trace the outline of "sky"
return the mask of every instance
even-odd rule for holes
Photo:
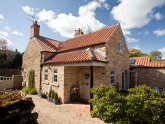
[[[104,27],[120,23],[123,32],[128,46],[128,48],[137,48],[142,50],[143,52],[148,53],[153,50],[157,50],[161,52],[164,59],[165,59],[165,0],[101,0],[42,0],[38,1],[30,0],[5,0],[1,1],[0,8],[0,38],[6,39],[8,42],[8,44],[13,50],[16,49],[21,52],[24,52],[28,44],[30,36],[30,27],[32,24],[32,20],[33,20],[31,16],[35,16],[35,18],[38,22],[40,26],[40,35],[44,36],[58,40],[63,41],[74,36],[74,30],[81,28],[87,33],[98,30]]]

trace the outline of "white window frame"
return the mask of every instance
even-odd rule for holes
[[[120,39],[117,44],[117,48],[118,52],[123,52],[123,48],[122,41]]]
[[[48,81],[48,68],[45,68],[44,71],[44,81]],[[45,76],[47,75],[47,80]],[[46,71],[47,69],[47,73]]]
[[[58,83],[58,69],[53,69],[53,78],[52,79],[54,83]]]

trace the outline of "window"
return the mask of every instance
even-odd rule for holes
[[[115,76],[114,71],[111,71],[111,84],[114,84],[115,82]]]
[[[130,81],[131,83],[135,83],[136,81],[136,72],[134,71],[130,71]]]
[[[53,72],[53,82],[58,82],[58,72],[56,68]]]
[[[48,80],[48,69],[45,69],[44,72],[44,79],[45,81]]]
[[[122,52],[122,42],[120,40],[118,43],[118,51],[121,52]]]

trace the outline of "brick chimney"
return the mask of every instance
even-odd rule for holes
[[[77,31],[76,29],[75,32],[74,37],[76,37],[84,35],[84,33],[82,29],[80,27]]]
[[[40,32],[40,25],[37,24],[37,21],[34,21],[32,26],[31,27],[31,32],[30,30],[31,37],[30,35],[31,39],[33,37],[39,36]]]

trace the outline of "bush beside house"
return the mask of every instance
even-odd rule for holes
[[[164,123],[165,117],[165,99],[161,97],[160,93],[152,89],[148,86],[144,85],[138,86],[134,88],[130,88],[129,91],[128,89],[129,93],[127,96],[120,95],[120,94],[116,92],[115,88],[111,86],[106,86],[102,85],[98,87],[93,89],[92,91],[94,94],[94,98],[90,100],[93,106],[93,111],[91,112],[94,117],[98,117],[106,122],[120,122],[125,123],[123,122],[128,122],[132,124],[144,123],[147,124]]]
[[[35,75],[35,71],[34,70],[30,70],[29,73],[28,82],[29,80],[28,84],[29,85],[23,88],[23,92],[33,95],[37,94],[37,91],[35,87],[35,80],[34,79]]]

